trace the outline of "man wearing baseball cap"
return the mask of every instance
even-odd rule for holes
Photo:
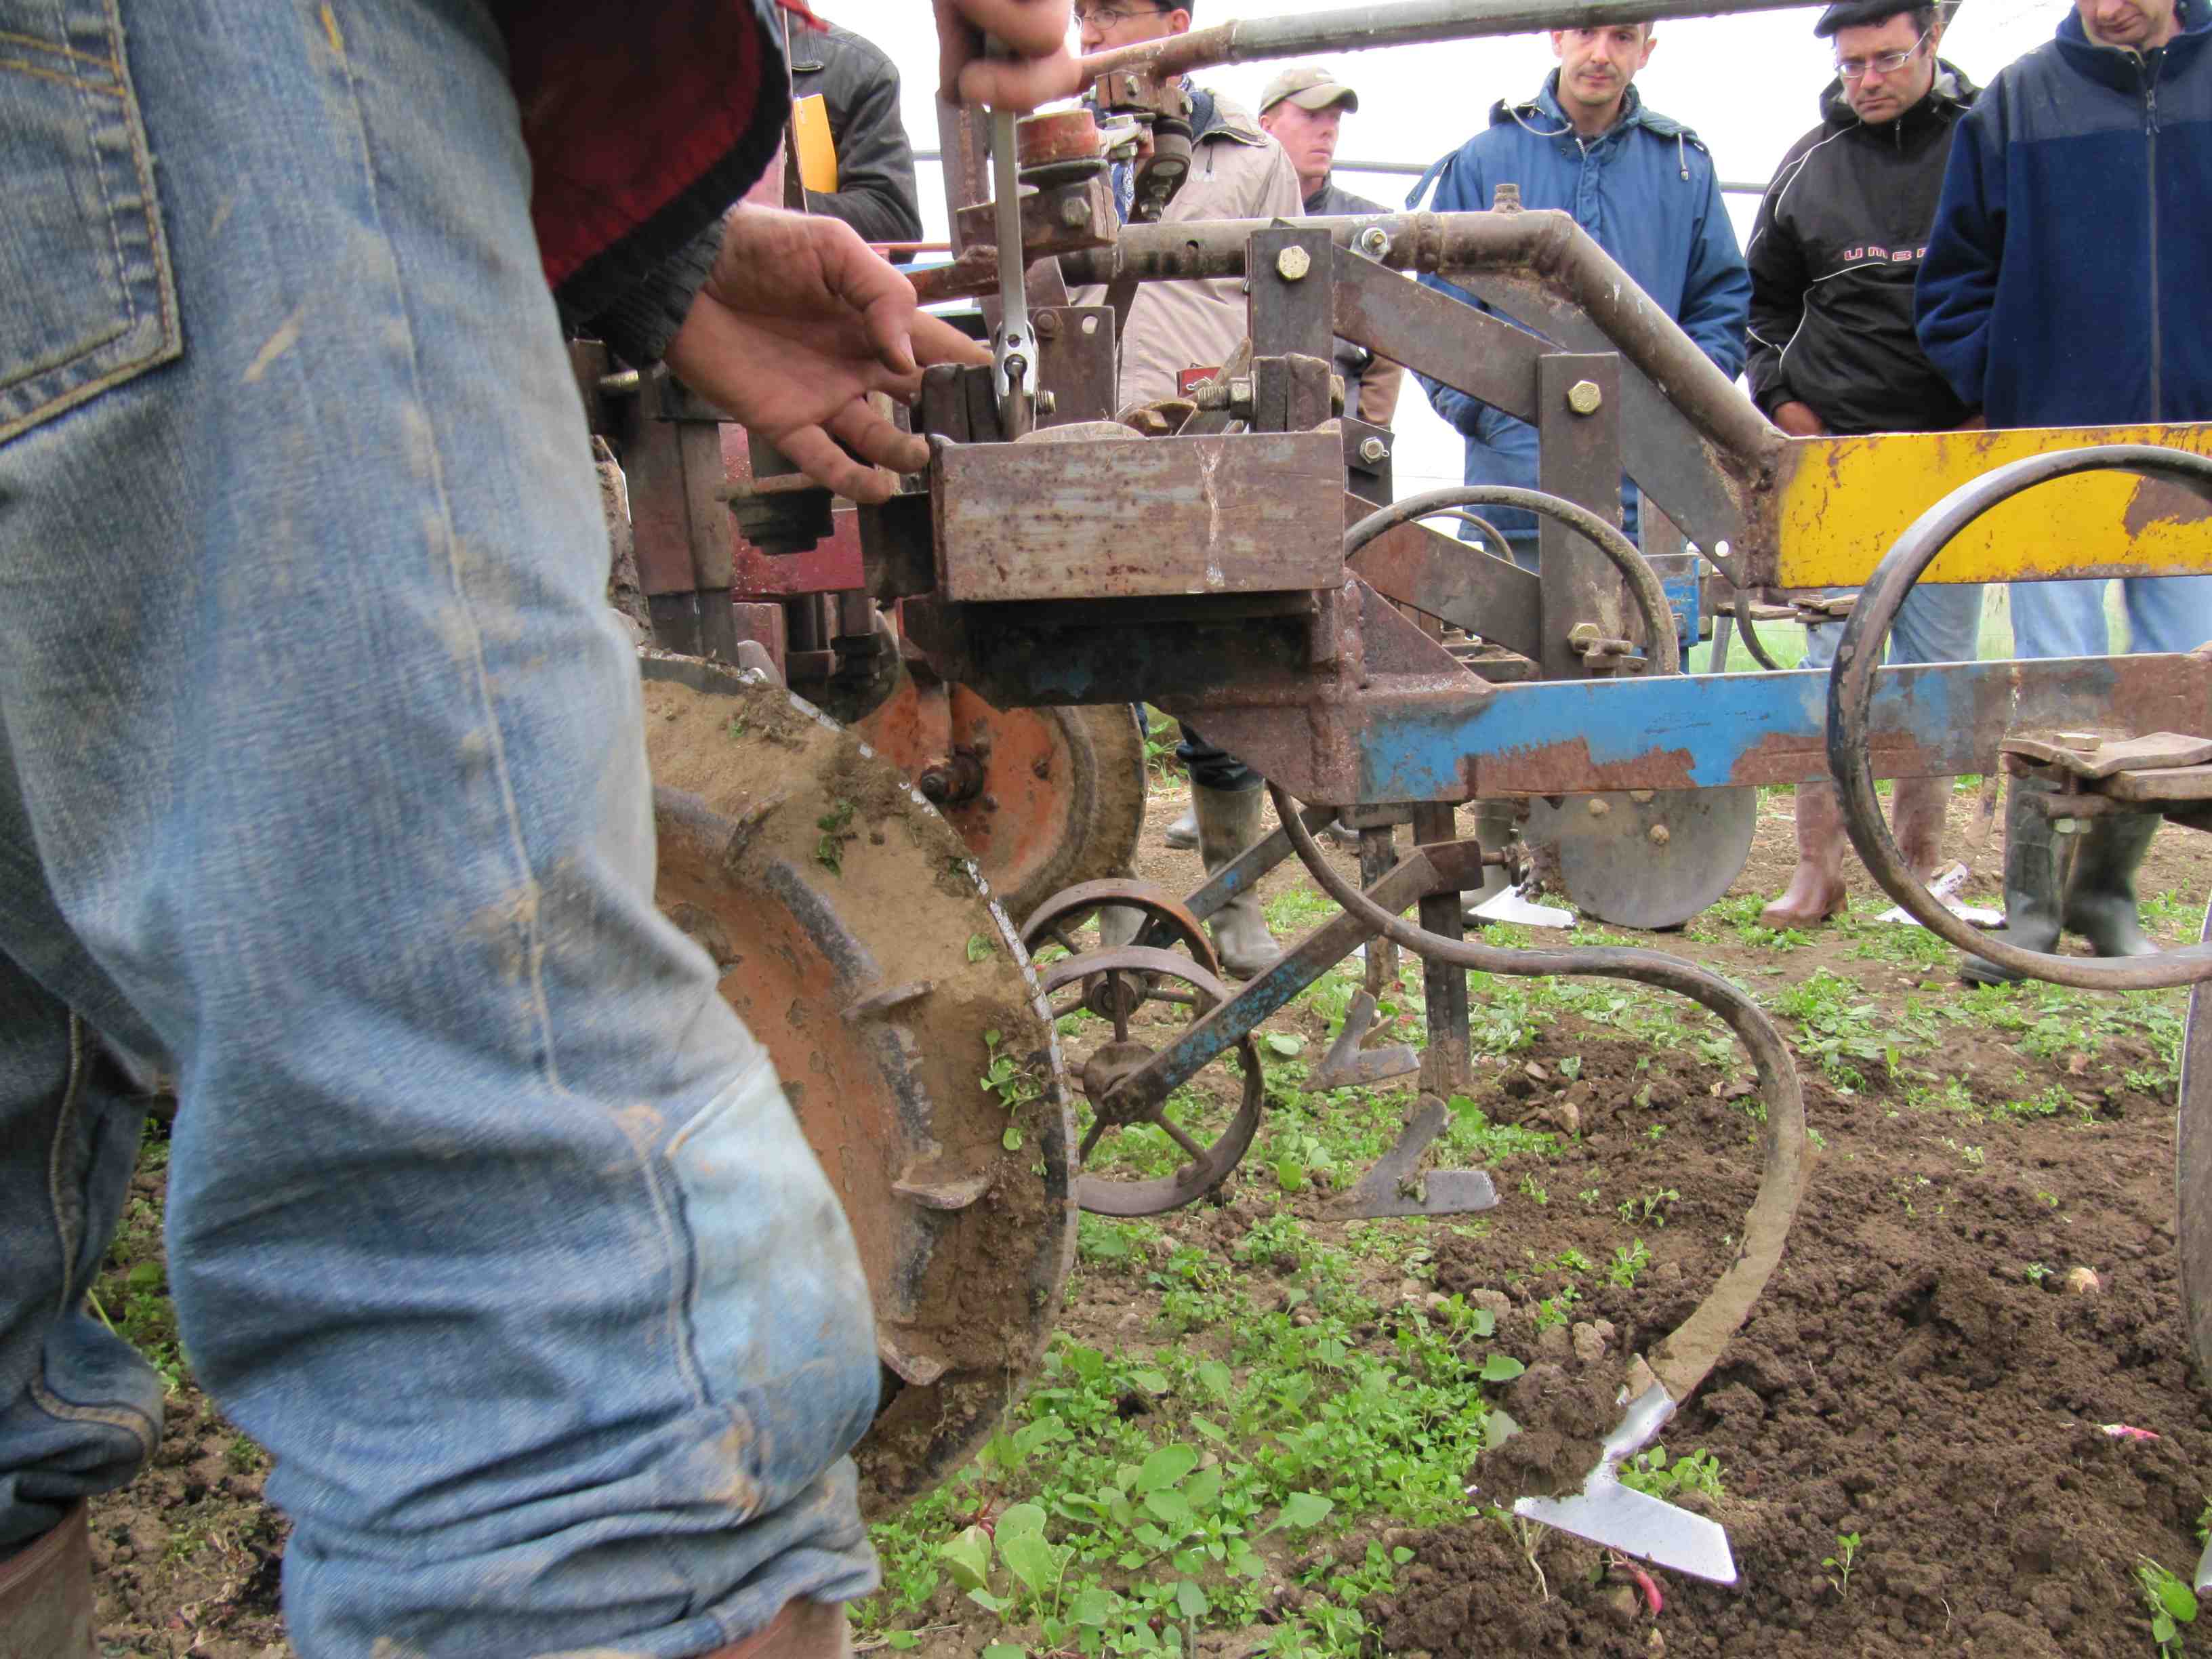
[[[1819,100],[1822,121],[1789,150],[1766,191],[1751,237],[1750,389],[1764,413],[1794,436],[1940,430],[1978,422],[1975,406],[1957,395],[1923,352],[1914,331],[1914,284],[1932,225],[1954,133],[1978,94],[1964,76],[1937,56],[1942,29],[1936,5],[1902,0],[1837,0],[1815,23],[1815,37],[1832,40],[1836,73]],[[1762,911],[1761,922],[1776,929],[1816,927],[1844,905],[1844,830],[1833,784],[1801,784],[1795,800],[1798,862],[1786,891]],[[1923,585],[1908,596],[1890,640],[1893,665],[1969,660],[1978,657],[1980,586]],[[1892,791],[1895,835],[1907,859],[1924,880],[1940,863],[1950,778],[1898,778]],[[1832,661],[1843,624],[1833,620],[1809,628],[1802,668],[1825,668]]]
[[[1297,172],[1305,215],[1314,216],[1387,213],[1392,210],[1334,184],[1331,173],[1343,115],[1358,111],[1358,95],[1323,67],[1308,65],[1288,68],[1271,80],[1261,95],[1259,124],[1280,143]],[[1362,419],[1382,427],[1389,424],[1403,381],[1404,368],[1340,337],[1335,341],[1334,368],[1346,384],[1346,407]]]

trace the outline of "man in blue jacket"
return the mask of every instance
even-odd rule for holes
[[[1689,127],[1646,108],[1632,82],[1656,46],[1653,24],[1553,31],[1552,40],[1561,65],[1531,100],[1493,106],[1489,126],[1425,175],[1407,201],[1413,207],[1435,178],[1434,210],[1442,212],[1487,210],[1499,182],[1517,184],[1524,208],[1565,210],[1690,336],[1726,375],[1735,376],[1744,363],[1750,284],[1710,155]],[[1526,422],[1423,376],[1432,405],[1466,437],[1466,483],[1537,485],[1537,432]],[[1499,508],[1486,514],[1509,540],[1514,558],[1534,568],[1538,530],[1533,514]],[[1624,524],[1632,537],[1637,528],[1636,492],[1624,483]],[[1450,283],[1429,275],[1422,282],[1467,303],[1480,303]],[[1478,539],[1473,526],[1462,526],[1462,538]]]
[[[2003,70],[1960,125],[1916,295],[1917,327],[1925,354],[1966,403],[1981,404],[1991,428],[2187,422],[2212,418],[2212,338],[2202,318],[2203,275],[2212,251],[2212,23],[2185,24],[2174,0],[2078,0],[2052,40]],[[2147,814],[2096,820],[2077,841],[2062,894],[2063,845],[2016,781],[2008,808],[2005,940],[2029,950],[2053,951],[2063,930],[2086,936],[2100,956],[2141,955],[2153,950],[2136,918],[2136,872],[2160,820]],[[2010,592],[2016,652],[2028,659],[2106,655],[2108,645],[2102,581],[2013,583]],[[2124,583],[2130,651],[2186,652],[2212,639],[2212,578],[2139,578]],[[1962,972],[1976,983],[2014,977],[1971,957]]]

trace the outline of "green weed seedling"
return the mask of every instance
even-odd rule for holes
[[[987,1068],[979,1083],[987,1092],[996,1097],[1011,1116],[1021,1106],[1041,1097],[1044,1088],[1035,1075],[1000,1047],[1001,1033],[995,1030],[986,1030]],[[1000,1137],[1006,1151],[1018,1151],[1024,1143],[1019,1124],[1010,1121]]]
[[[1618,1470],[1621,1483],[1648,1495],[1671,1501],[1681,1493],[1695,1492],[1717,1501],[1724,1497],[1722,1466],[1715,1455],[1703,1449],[1670,1461],[1662,1443],[1638,1454]]]
[[[1840,1596],[1847,1595],[1849,1583],[1863,1541],[1860,1534],[1838,1534],[1836,1553],[1822,1559],[1821,1565],[1833,1575],[1828,1580]]]
[[[1625,1289],[1632,1289],[1639,1274],[1651,1261],[1651,1253],[1639,1237],[1629,1246],[1617,1248],[1607,1269],[1607,1279],[1614,1286]]]
[[[1616,1213],[1624,1220],[1632,1224],[1649,1224],[1663,1227],[1667,1224],[1668,1206],[1681,1199],[1678,1189],[1658,1189],[1644,1196],[1624,1200],[1617,1208]]]
[[[817,827],[823,832],[818,840],[815,856],[817,862],[835,874],[842,874],[842,856],[844,844],[858,839],[859,832],[848,829],[857,809],[853,802],[841,800],[834,804],[831,810],[817,819]]]
[[[2182,1627],[2193,1625],[2198,1613],[2198,1601],[2189,1584],[2148,1556],[2141,1558],[2136,1571],[2137,1580],[2151,1616],[2151,1635],[2162,1658],[2183,1651]]]

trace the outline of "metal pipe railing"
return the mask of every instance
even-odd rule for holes
[[[1366,159],[1338,159],[1333,165],[1333,173],[1417,177],[1425,172],[1429,164],[1413,162]],[[1719,186],[1725,194],[1764,195],[1766,185],[1747,181],[1723,179]],[[941,152],[935,150],[917,150],[911,153],[915,161],[942,165]]]
[[[1716,16],[1803,7],[1805,0],[1399,0],[1397,4],[1350,6],[1294,16],[1237,20],[1085,57],[1080,61],[1088,79],[1121,70],[1146,70],[1166,75],[1217,66],[1331,52],[1353,51],[1577,27],[1602,27],[1688,16]]]

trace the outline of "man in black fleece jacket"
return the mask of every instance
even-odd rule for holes
[[[1978,422],[1978,411],[1961,401],[1923,353],[1914,331],[1914,283],[1936,209],[1955,126],[1977,94],[1964,76],[1936,56],[1942,28],[1934,6],[1899,7],[1895,0],[1840,0],[1822,14],[1814,33],[1834,40],[1838,74],[1821,94],[1822,123],[1789,151],[1763,199],[1747,256],[1753,284],[1747,371],[1753,396],[1771,420],[1796,436],[1948,428]],[[1843,905],[1844,833],[1833,785],[1804,784],[1796,790],[1797,866],[1787,890],[1761,914],[1771,928],[1815,927]],[[1911,594],[1892,632],[1889,660],[1900,664],[1972,659],[1977,656],[1981,588],[1927,586]],[[1939,864],[1949,778],[1896,779],[1893,809],[1899,846],[1923,878]],[[1841,623],[1810,628],[1803,667],[1826,667],[1832,660]]]

